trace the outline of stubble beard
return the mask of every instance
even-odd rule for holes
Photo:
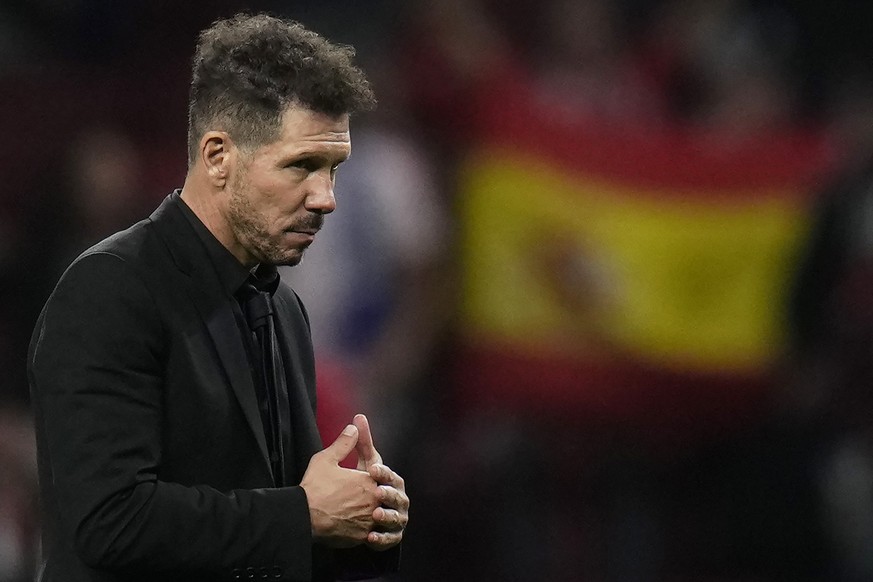
[[[231,227],[237,240],[258,263],[279,266],[295,266],[301,261],[305,249],[294,249],[286,250],[280,247],[270,236],[267,222],[252,204],[248,196],[248,191],[243,179],[239,179],[234,186],[229,200],[228,211]]]

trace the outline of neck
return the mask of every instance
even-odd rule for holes
[[[215,189],[209,184],[197,179],[193,172],[189,172],[182,189],[180,197],[210,232],[241,264],[250,269],[256,267],[257,263],[245,250],[236,237],[223,210],[221,203],[226,193]]]

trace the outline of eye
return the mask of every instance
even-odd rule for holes
[[[294,168],[301,169],[307,172],[316,172],[320,167],[321,165],[316,159],[306,157],[292,162],[287,166]]]

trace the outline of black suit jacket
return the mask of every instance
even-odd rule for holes
[[[312,543],[306,494],[299,486],[274,488],[251,372],[233,312],[235,299],[222,290],[206,250],[179,207],[183,203],[175,192],[147,219],[85,251],[65,272],[38,319],[27,362],[37,434],[39,473],[44,520],[42,580],[68,582],[138,580],[330,580],[337,576],[356,578],[395,569],[399,552],[376,553],[360,548],[337,553]],[[322,447],[315,423],[315,374],[309,327],[303,306],[291,288],[280,286],[274,297],[291,409],[293,448],[286,456],[286,473],[299,482],[311,456]]]

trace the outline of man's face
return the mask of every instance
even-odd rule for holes
[[[234,237],[234,255],[248,266],[260,263],[279,265],[296,265],[322,225],[325,214],[332,212],[336,205],[333,191],[337,166],[350,155],[349,116],[332,117],[292,105],[284,114],[279,138],[248,153],[240,151],[239,161],[229,181],[226,218]]]

